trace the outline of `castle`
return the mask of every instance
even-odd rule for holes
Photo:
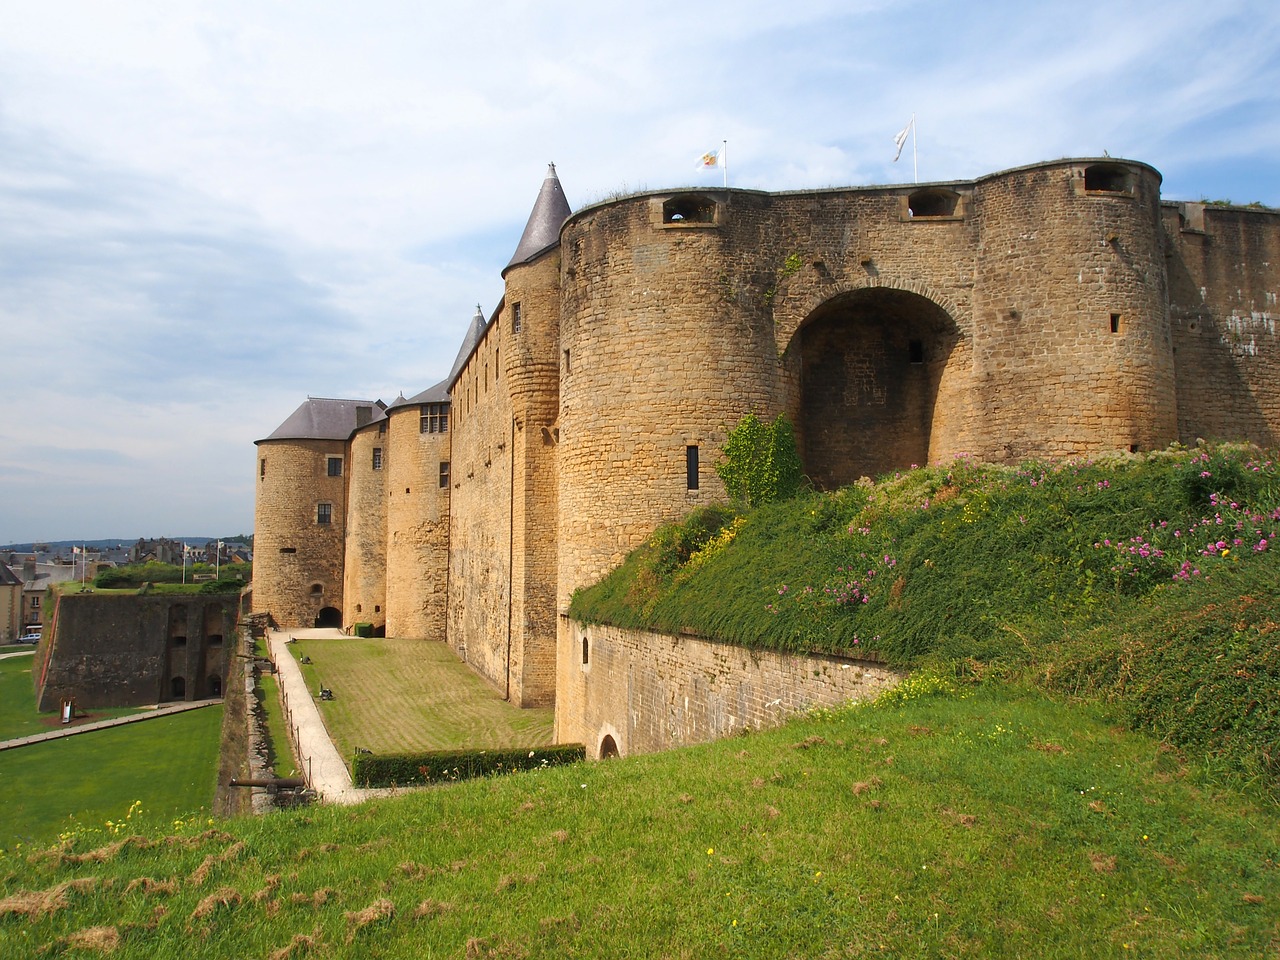
[[[566,617],[572,591],[599,578],[659,525],[725,495],[713,468],[728,430],[746,413],[790,416],[809,478],[828,489],[886,471],[967,455],[993,462],[1151,449],[1202,438],[1244,439],[1272,447],[1280,434],[1280,352],[1274,316],[1280,281],[1280,212],[1160,199],[1161,174],[1142,162],[1100,158],[1048,161],[967,181],[774,193],[734,189],[645,192],[571,211],[552,166],[504,276],[506,294],[488,318],[476,313],[448,378],[413,397],[393,401],[309,399],[271,435],[257,442],[254,607],[285,627],[365,624],[394,636],[442,639],[516,705],[556,705],[557,738],[609,753],[629,724],[634,666],[589,667],[588,633]]]

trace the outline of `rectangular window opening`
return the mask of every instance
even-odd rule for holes
[[[330,477],[338,477],[342,476],[342,457],[327,457],[327,475]]]
[[[1112,313],[1110,316],[1110,332],[1116,334],[1120,332],[1121,318],[1121,314],[1117,313]]]
[[[567,376],[571,371],[571,363],[570,352],[567,348],[563,353],[564,359],[564,372]]]
[[[332,515],[332,504],[328,503],[317,503],[316,523],[322,525],[327,525],[331,523]]]
[[[266,459],[262,458],[260,461],[260,478],[265,478],[266,472]]]
[[[687,490],[699,490],[699,449],[697,445],[688,445],[686,448],[686,472]]]
[[[909,341],[909,362],[912,364],[923,364],[924,358],[923,342],[920,340],[913,339]]]
[[[420,409],[420,433],[448,433],[449,403],[431,403],[422,405]]]
[[[383,468],[383,449],[380,447],[375,447],[372,451],[372,469],[377,472]]]
[[[516,334],[520,333],[522,329],[522,315],[521,304],[515,303],[512,307],[512,332]]]
[[[449,461],[441,461],[439,464],[439,487],[442,489],[449,487],[450,471],[450,466]]]

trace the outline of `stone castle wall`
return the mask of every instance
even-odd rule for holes
[[[356,623],[370,623],[376,628],[386,626],[387,481],[390,448],[387,419],[357,429],[348,446],[347,468],[348,480],[348,505],[344,559],[343,624],[348,627]]]
[[[404,405],[388,409],[387,497],[386,556],[386,631],[389,637],[439,639],[444,638],[448,575],[450,488],[440,482],[441,464],[450,462],[450,432],[422,432],[420,406]]]
[[[564,617],[572,591],[601,577],[658,526],[725,495],[714,469],[727,432],[747,413],[791,416],[807,473],[820,489],[967,453],[992,462],[1152,449],[1201,436],[1275,444],[1280,433],[1280,357],[1273,312],[1280,283],[1280,213],[1160,202],[1160,175],[1146,164],[1102,158],[1046,162],[966,182],[777,193],[717,190],[647,193],[586,207],[564,221],[559,243],[504,270],[505,298],[449,388],[453,422],[447,437],[420,434],[417,407],[392,408],[386,446],[385,608],[387,632],[399,636],[440,636],[516,704],[556,703],[558,735],[596,748],[606,726],[623,752],[681,740],[683,730],[722,732],[738,707],[706,706],[696,718],[665,702],[678,669],[704,670],[702,653],[671,661],[664,675],[635,684],[660,644],[600,633],[604,669],[582,670],[580,631]],[[316,580],[328,591],[330,552],[323,543],[305,557],[281,559],[277,548],[314,534],[314,500],[326,494],[309,471],[323,451],[263,442],[262,454],[304,477],[294,490],[276,490],[260,481],[257,608],[315,615],[296,595]],[[361,473],[351,473],[346,615],[377,593],[378,515]],[[356,432],[348,454],[355,471],[369,458],[367,432]],[[694,676],[679,697],[712,704]],[[437,487],[443,462],[450,463],[450,487]],[[583,679],[604,672],[618,688]]]
[[[573,670],[563,671],[557,702],[556,741],[585,743],[589,757],[599,757],[612,749],[622,755],[653,752],[712,740],[744,731],[773,726],[793,714],[817,707],[833,707],[851,700],[868,700],[898,681],[900,674],[877,664],[833,657],[797,655],[760,651],[694,638],[579,624],[566,619],[564,632],[573,638]]]
[[[453,424],[451,471],[451,506],[448,573],[450,583],[446,639],[451,647],[504,696],[510,696],[508,663],[513,640],[511,571],[513,426],[511,404],[502,374],[502,322],[492,325],[452,389]]]
[[[258,447],[254,556],[254,610],[269,611],[280,625],[311,627],[325,608],[341,610],[345,541],[347,444],[341,441],[305,440],[262,441]],[[343,476],[333,477],[327,475],[328,457],[341,457],[344,462]],[[317,505],[330,504],[330,523],[317,523]]]
[[[1280,291],[1280,212],[1192,203],[1165,204],[1161,210],[1169,247],[1168,269],[1171,319],[1177,371],[1178,434],[1184,442],[1205,439],[1250,439],[1267,447],[1280,443],[1280,342],[1276,337],[1277,295]]]
[[[225,688],[229,659],[234,646],[238,595],[143,596],[87,593],[60,595],[52,622],[57,626],[41,644],[42,668],[36,678],[38,707],[43,711],[57,711],[63,698],[74,698],[79,707],[92,708],[135,706],[221,696]]]

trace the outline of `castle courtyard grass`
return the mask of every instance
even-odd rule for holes
[[[554,717],[552,708],[519,709],[508,703],[441,642],[387,638],[308,638],[289,645],[294,657],[299,661],[311,695],[317,700],[326,726],[340,753],[349,763],[357,747],[381,754],[443,750],[473,747],[537,747],[552,743]],[[318,700],[321,686],[333,691],[333,701]],[[312,663],[300,663],[307,656]]]

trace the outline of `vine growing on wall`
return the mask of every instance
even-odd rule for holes
[[[729,433],[722,451],[723,457],[715,469],[731,497],[753,506],[787,499],[801,491],[806,483],[796,445],[793,426],[782,413],[771,424],[765,424],[753,413],[745,416]]]

